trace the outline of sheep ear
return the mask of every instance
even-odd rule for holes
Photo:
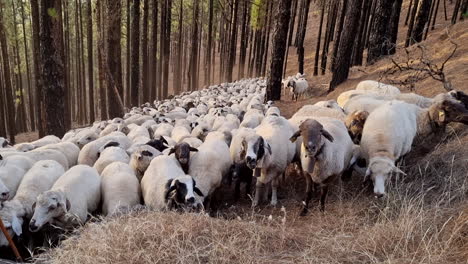
[[[401,170],[401,169],[396,166],[394,166],[393,170],[395,173],[399,173],[405,176],[407,176],[407,174]]]
[[[189,147],[189,150],[193,152],[198,152],[198,149],[197,148]]]
[[[335,141],[334,140],[333,136],[327,131],[326,130],[322,130],[322,135],[331,142]]]
[[[66,210],[69,211],[71,207],[71,204],[68,198],[66,198]]]
[[[171,148],[168,154],[169,155],[173,154],[174,152],[175,154],[175,148]]]
[[[3,156],[1,154],[0,156],[0,160],[3,160]]]
[[[366,171],[366,173],[363,180],[363,184],[365,184],[369,179],[370,181],[370,177],[372,173],[372,172],[370,168],[369,167]]]
[[[196,187],[193,188],[195,189],[193,189],[196,194],[202,197],[204,197],[203,193]]]
[[[36,203],[35,201],[32,205],[32,211],[34,212],[36,207]]]
[[[296,132],[290,137],[290,140],[293,144],[297,139],[297,138],[301,136],[301,131],[299,130]]]
[[[160,136],[160,140],[167,145],[168,143],[164,137],[162,136]]]
[[[22,233],[22,225],[19,220],[17,216],[13,216],[12,221],[12,228],[14,232],[17,236],[20,236]]]
[[[266,142],[265,143],[265,147],[268,151],[271,156],[272,153],[271,146]]]
[[[438,120],[443,123],[444,121],[445,123],[446,118],[445,111],[443,110],[439,110],[438,113]]]

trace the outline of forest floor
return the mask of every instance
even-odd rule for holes
[[[252,210],[250,199],[244,198],[233,206],[230,198],[222,205],[217,217],[210,217],[204,214],[190,214],[146,212],[136,212],[130,215],[93,222],[78,230],[59,247],[39,256],[39,261],[46,260],[55,263],[214,263],[440,263],[468,263],[468,128],[458,125],[450,126],[447,138],[423,142],[416,146],[414,152],[403,161],[402,168],[408,175],[391,178],[388,199],[378,200],[363,186],[357,174],[350,182],[336,181],[330,190],[326,211],[322,213],[317,208],[318,201],[314,200],[310,213],[304,217],[298,216],[304,189],[304,180],[296,174],[292,167],[288,169],[287,178],[279,193],[279,205],[275,208],[265,205]],[[366,79],[388,81],[390,77],[382,75],[392,64],[391,58],[398,62],[404,61],[407,55],[402,47],[406,28],[401,26],[397,53],[370,66],[352,67],[348,80],[339,86],[334,92],[327,94],[328,84],[331,77],[329,73],[316,77],[312,76],[316,34],[306,34],[306,72],[312,88],[310,97],[294,102],[287,96],[275,103],[287,118],[303,105],[326,99],[335,99],[342,92],[354,88],[358,82]],[[434,62],[440,65],[453,49],[450,39],[460,46],[454,56],[446,65],[445,72],[455,89],[468,92],[468,21],[447,27],[447,22],[443,20],[443,12],[439,12],[438,24],[423,43]],[[445,91],[441,82],[428,78],[417,83],[412,91],[427,96],[432,96]],[[287,76],[294,75],[297,68],[295,49],[291,47],[288,66]],[[310,16],[308,32],[317,32],[317,15],[313,7]],[[34,139],[35,135],[19,135],[18,141]],[[418,54],[417,47],[410,47],[410,53]],[[404,74],[390,78],[394,80],[405,78]]]

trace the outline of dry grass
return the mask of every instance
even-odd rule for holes
[[[405,177],[396,177],[390,182],[388,199],[378,201],[363,191],[358,178],[349,183],[337,183],[332,189],[326,213],[313,210],[307,217],[298,217],[299,204],[296,200],[302,192],[302,184],[292,185],[282,192],[288,194],[288,199],[282,199],[282,208],[265,207],[255,211],[249,208],[246,201],[239,206],[223,209],[221,217],[213,218],[203,214],[179,213],[142,212],[89,224],[63,242],[61,246],[39,257],[38,262],[59,263],[236,263],[468,263],[468,131],[464,130],[439,145],[430,153],[407,158],[405,169],[409,174]]]

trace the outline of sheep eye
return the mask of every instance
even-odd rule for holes
[[[55,205],[51,205],[48,207],[48,211],[51,211],[56,209],[58,207]]]
[[[90,136],[89,138],[88,136],[87,140],[91,140]]]

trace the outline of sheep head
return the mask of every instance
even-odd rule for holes
[[[169,209],[184,207],[194,207],[197,205],[194,193],[204,198],[203,194],[196,186],[196,181],[189,175],[184,176],[175,178],[167,181],[166,186],[165,200],[168,205]]]
[[[198,152],[198,149],[191,147],[188,143],[182,142],[183,143],[178,143],[176,146],[171,149],[168,155],[170,155],[174,153],[176,158],[179,162],[181,166],[185,173],[189,172],[188,171],[189,162],[190,158],[190,153],[191,151],[196,152]]]
[[[429,109],[429,113],[431,120],[441,127],[449,123],[454,122],[459,122],[464,124],[468,124],[468,109],[462,104],[453,100],[449,99],[443,99],[445,100],[439,101],[432,105]]]
[[[295,133],[293,135],[290,139],[291,142],[295,142],[298,137],[302,136],[303,140],[302,144],[304,149],[306,153],[305,153],[307,157],[316,157],[320,152],[325,142],[323,139],[324,138],[331,142],[335,141],[333,137],[329,132],[324,129],[322,124],[317,121],[313,119],[307,119],[299,125],[299,130]]]
[[[34,213],[29,225],[30,232],[36,232],[40,230],[45,224],[50,223],[54,219],[62,217],[66,215],[70,209],[71,205],[69,200],[68,200],[63,192],[55,191],[47,191],[37,197],[37,201],[32,205]]]
[[[355,144],[359,144],[362,135],[362,131],[366,120],[369,115],[370,114],[366,111],[355,111],[347,116],[346,121],[345,119],[345,124],[352,139]]]
[[[398,173],[402,173],[400,174],[407,175],[394,165],[394,161],[387,157],[376,157],[371,159],[367,170],[364,178],[364,182],[367,182],[368,180],[372,180],[374,186],[373,190],[376,197],[379,198],[385,196],[386,192],[385,187],[386,182],[393,172]]]
[[[242,143],[240,157],[243,160],[245,160],[247,167],[251,169],[259,168],[263,168],[266,164],[267,159],[268,160],[272,153],[271,146],[264,139],[264,138],[258,135],[253,135],[255,136],[245,138]]]

